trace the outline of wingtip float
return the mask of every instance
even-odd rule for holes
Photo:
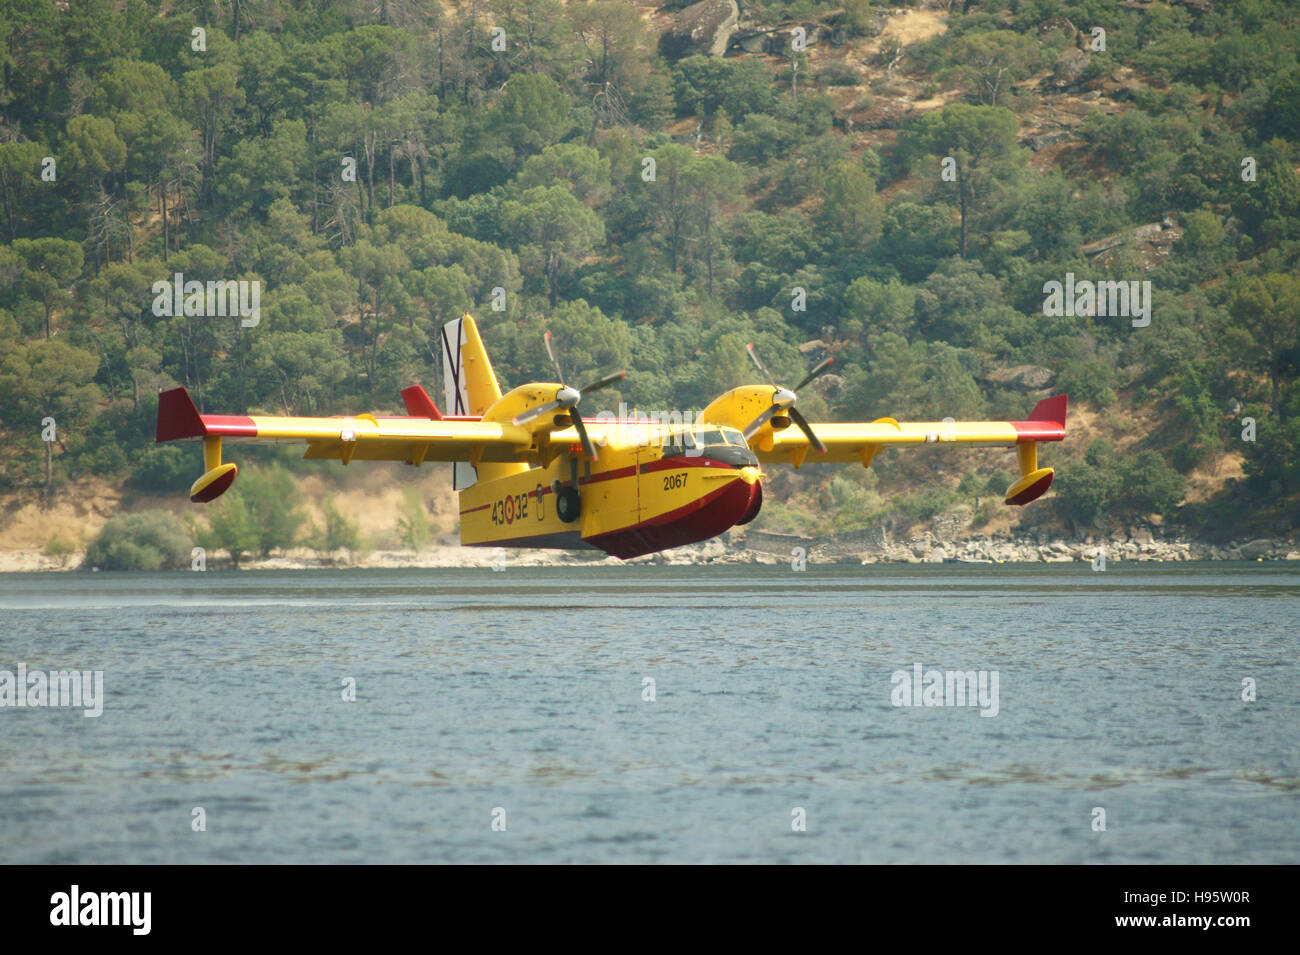
[[[754,519],[762,508],[762,463],[803,464],[813,450],[812,461],[869,464],[884,447],[948,442],[1017,448],[1021,476],[1005,493],[1006,504],[1020,506],[1037,499],[1050,488],[1055,471],[1038,465],[1038,444],[1064,440],[1067,396],[1043,398],[1023,421],[903,422],[883,417],[869,423],[810,423],[796,410],[797,392],[831,365],[825,360],[792,389],[777,384],[751,345],[746,349],[767,384],[733,388],[710,403],[693,424],[581,417],[577,409],[584,395],[622,381],[622,372],[600,378],[580,388],[567,384],[548,337],[545,344],[558,380],[524,384],[503,395],[474,322],[468,314],[443,327],[445,414],[418,384],[402,390],[406,416],[361,415],[321,418],[200,414],[184,387],[159,393],[156,441],[202,440],[205,470],[189,491],[194,503],[213,502],[235,482],[237,465],[221,461],[223,440],[301,441],[307,445],[305,458],[403,461],[417,466],[427,461],[454,461],[453,483],[460,496],[460,538],[466,546],[598,549],[624,559],[708,539]]]

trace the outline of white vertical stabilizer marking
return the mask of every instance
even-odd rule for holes
[[[442,331],[442,344],[445,399],[445,406],[452,415],[469,415],[467,387],[462,360],[462,350],[466,340],[462,319],[456,319],[445,324]],[[453,489],[464,490],[477,482],[477,472],[469,462],[453,462]]]

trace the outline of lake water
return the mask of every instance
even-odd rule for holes
[[[71,708],[0,707],[0,863],[739,862],[1030,863],[1300,863],[1300,569],[1283,564],[1112,564],[1101,574],[1086,565],[989,566],[627,567],[0,576],[0,670],[103,670],[105,701],[97,719]],[[981,671],[997,679],[996,716],[975,706],[893,706],[915,669]],[[1243,680],[1255,681],[1257,700],[1243,701]],[[195,807],[202,807],[207,830],[194,832]]]

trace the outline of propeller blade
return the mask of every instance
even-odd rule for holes
[[[518,425],[525,423],[548,413],[562,406],[558,400],[554,400],[529,409],[512,419],[513,424]]]
[[[596,460],[597,456],[597,451],[589,436],[584,423],[579,413],[575,410],[571,416],[572,425],[578,433],[583,449],[589,460]]]
[[[626,378],[627,372],[623,371],[607,376],[596,381],[581,388],[580,392],[584,395],[612,385]]]
[[[747,345],[747,351],[750,357],[760,372],[774,388],[779,387],[766,367],[758,356],[754,345],[751,343]]]
[[[791,390],[797,393],[805,386],[820,375],[833,364],[835,359],[828,357],[814,368]]]
[[[558,381],[563,384],[566,380],[559,363],[552,348],[550,331],[544,332],[544,340],[547,353],[557,373]]]
[[[802,415],[796,408],[790,407],[787,412],[792,421],[800,428],[807,437],[814,448],[819,452],[825,454],[827,449],[820,439],[815,435],[806,419]]]
[[[777,405],[772,405],[745,428],[742,433],[746,440],[750,439],[765,424],[776,414],[779,409]]]

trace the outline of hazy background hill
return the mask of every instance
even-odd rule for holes
[[[399,388],[418,381],[441,397],[436,337],[440,324],[471,308],[507,386],[548,374],[541,333],[549,328],[579,373],[628,368],[630,376],[601,406],[692,410],[727,386],[755,380],[743,348],[751,340],[786,382],[826,354],[837,364],[800,402],[809,418],[1019,417],[1050,391],[1072,394],[1069,440],[1044,452],[1059,481],[1047,499],[1022,511],[1000,505],[1015,466],[1011,454],[946,449],[881,455],[873,468],[772,469],[760,530],[821,535],[876,527],[898,535],[943,519],[969,534],[1038,526],[1081,537],[1153,522],[1209,539],[1294,533],[1300,439],[1297,137],[1300,133],[1299,11],[1282,0],[1139,2],[700,3],[689,7],[557,0],[177,3],[13,0],[0,9],[0,499],[0,548],[43,550],[69,561],[115,513],[168,510],[177,545],[202,538],[255,554],[305,542],[424,543],[451,529],[444,482],[430,473],[377,464],[368,478],[272,449],[231,448],[244,471],[226,502],[201,512],[184,499],[201,466],[198,447],[153,446],[156,391],[183,383],[205,411],[323,414],[400,410]],[[178,271],[188,279],[261,281],[261,321],[154,315],[152,284]],[[1043,315],[1043,284],[1077,278],[1151,281],[1154,305],[1149,327],[1114,317]],[[254,540],[270,498],[305,502],[297,518]]]

